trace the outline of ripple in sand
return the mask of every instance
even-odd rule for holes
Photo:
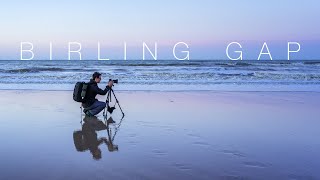
[[[246,180],[251,178],[239,176],[233,175],[227,175],[225,176],[220,176],[220,178],[218,179],[225,180]]]
[[[144,125],[145,124],[150,124],[155,125],[155,122],[147,121],[138,120],[137,122],[140,124]]]
[[[175,130],[170,128],[165,128],[167,129],[163,129],[169,132],[177,132]]]
[[[132,146],[137,146],[138,142],[136,141],[128,141],[128,144]]]
[[[172,125],[161,125],[158,127],[165,128],[172,128],[174,126]]]
[[[157,124],[153,122],[142,121],[138,121],[139,125],[145,127],[157,127]]]
[[[57,108],[56,111],[59,112],[64,112],[66,111],[62,108]]]
[[[188,166],[184,164],[178,163],[174,163],[173,166],[179,170],[180,170],[184,171],[191,170],[191,167]]]
[[[196,134],[188,133],[187,135],[194,138],[201,138],[201,136]]]
[[[291,180],[315,180],[316,178],[312,176],[308,175],[301,175],[291,174],[287,177]]]
[[[137,134],[129,134],[128,137],[133,138],[137,137]]]
[[[207,147],[211,145],[205,142],[197,141],[192,143],[194,145],[202,146],[206,146]]]
[[[175,132],[174,127],[175,126],[167,125],[161,125],[160,128],[167,131],[171,132]]]
[[[143,124],[140,126],[148,128],[153,128],[158,126],[154,125]]]
[[[157,156],[165,156],[169,154],[167,152],[156,149],[154,149],[153,151],[152,149],[152,154],[156,155]]]
[[[240,157],[246,157],[244,153],[238,151],[230,150],[222,150],[222,153],[235,156]]]
[[[256,168],[265,168],[269,165],[259,162],[244,162],[243,164],[246,166]]]

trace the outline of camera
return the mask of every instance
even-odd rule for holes
[[[112,82],[118,84],[118,79],[113,79],[115,80],[109,79],[109,81],[114,81]]]

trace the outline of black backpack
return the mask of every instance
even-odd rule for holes
[[[85,99],[88,87],[89,84],[84,82],[77,82],[75,85],[73,93],[73,97],[74,101],[79,102],[85,102]]]

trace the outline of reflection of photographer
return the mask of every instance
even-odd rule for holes
[[[102,102],[97,100],[96,97],[97,94],[101,95],[105,95],[107,94],[110,89],[111,91],[114,81],[113,80],[109,80],[108,84],[105,88],[104,90],[100,89],[97,84],[100,83],[102,76],[101,78],[101,73],[95,72],[92,76],[92,78],[88,84],[85,97],[83,103],[82,101],[82,105],[84,108],[84,113],[89,116],[91,116],[95,115],[99,113],[107,106],[108,106],[108,110],[111,114],[115,108],[113,107],[109,107],[109,106],[106,102]],[[117,81],[115,82],[116,84],[117,82]]]
[[[73,132],[73,136],[74,144],[77,150],[77,151],[82,152],[89,150],[92,155],[93,159],[97,160],[101,159],[102,155],[101,150],[99,147],[103,142],[107,145],[109,152],[119,151],[118,150],[118,146],[113,144],[115,134],[112,138],[111,133],[112,135],[110,127],[109,129],[109,124],[115,123],[111,117],[106,121],[107,125],[100,120],[95,116],[86,116],[83,120],[84,122],[82,126],[82,130],[75,131]],[[108,132],[108,138],[104,137],[98,138],[96,131],[100,131],[102,130],[107,130]]]
[[[84,124],[82,126],[82,130],[80,131],[75,131],[73,134],[74,143],[77,150],[78,151],[82,152],[88,150],[90,150],[91,153],[93,158],[97,160],[101,159],[101,151],[99,147],[100,144],[104,143],[106,138],[100,138],[98,139],[96,131],[104,130],[107,129],[106,125],[101,121],[96,118],[98,117],[92,116],[93,117],[85,116],[84,120]]]

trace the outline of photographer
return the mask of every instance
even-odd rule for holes
[[[105,88],[104,90],[100,89],[97,84],[100,83],[101,79],[101,73],[97,72],[95,72],[92,76],[92,78],[89,83],[86,95],[85,100],[82,104],[83,108],[84,108],[83,112],[87,115],[89,116],[93,116],[99,113],[107,106],[108,106],[108,110],[111,114],[114,108],[110,108],[108,104],[97,100],[96,97],[97,94],[102,95],[106,95],[108,91],[112,88],[113,84],[113,82],[112,80],[108,82],[108,84]]]

